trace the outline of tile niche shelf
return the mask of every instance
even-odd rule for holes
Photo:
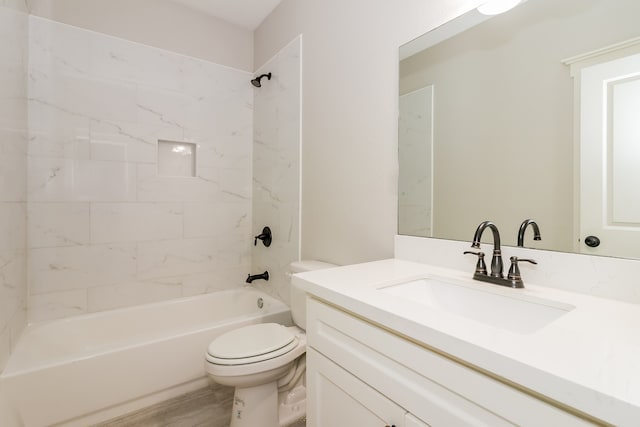
[[[166,140],[158,140],[157,148],[158,150],[158,167],[157,171],[159,176],[182,177],[196,177],[196,144],[192,143]]]

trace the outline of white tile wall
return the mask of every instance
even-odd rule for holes
[[[251,144],[253,97],[249,73],[31,16],[29,34],[29,139],[28,160],[30,320],[44,320],[218,290],[241,285],[250,268],[251,220]],[[158,176],[157,140],[187,141],[197,145],[196,177]]]
[[[29,295],[29,321],[34,322],[43,321],[58,318],[69,317],[86,313],[87,311],[87,293],[83,288],[82,290],[60,291],[43,294]]]
[[[136,243],[118,243],[116,244],[94,245],[80,245],[63,247],[33,248],[29,250],[29,265],[30,291],[32,295],[40,295],[69,290],[86,289],[90,287],[109,285],[135,278],[138,264]]]
[[[27,45],[28,23],[27,16],[24,12],[24,2],[14,0],[8,1],[0,1],[0,237],[0,372],[2,371],[21,332],[26,324],[27,281],[26,276],[26,202],[27,100]]]
[[[95,244],[119,242],[125,242],[148,241],[170,239],[181,239],[183,235],[183,205],[179,203],[92,203],[91,208],[91,242]]]
[[[270,274],[269,282],[258,281],[254,282],[256,286],[285,301],[289,302],[289,279],[286,275],[288,264],[300,258],[300,159],[301,141],[300,137],[301,115],[300,97],[302,36],[299,36],[280,51],[277,55],[258,70],[256,74],[272,72],[271,80],[262,79],[262,88],[254,89],[255,118],[254,127],[253,162],[253,222],[252,231],[255,235],[259,234],[264,226],[269,226],[273,234],[273,241],[270,247],[264,247],[259,241],[252,251],[252,273],[256,274],[268,270]]]
[[[28,216],[28,235],[30,248],[39,248],[84,245],[90,244],[91,239],[90,216],[90,204],[81,202],[53,203],[29,203]]]
[[[216,237],[224,235],[226,233],[240,233],[250,228],[250,224],[251,216],[249,210],[249,203],[241,201],[237,202],[204,202],[184,203],[184,236],[188,238],[203,237]]]
[[[0,170],[3,178],[0,182],[0,201],[5,202],[10,202],[17,201],[24,202],[26,199],[26,166],[25,160],[26,148],[26,130],[19,128],[25,124],[13,123],[12,119],[6,119],[3,125],[0,117]],[[24,98],[2,99],[3,95],[0,93],[0,102],[4,102],[9,104],[13,103],[15,110],[11,111],[10,115],[15,115],[20,108],[24,108],[25,120],[26,122],[26,103]],[[4,84],[11,84],[0,80],[0,86]],[[3,113],[0,112],[1,117]]]

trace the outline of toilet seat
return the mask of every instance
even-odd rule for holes
[[[215,339],[210,345],[205,357],[205,368],[208,374],[222,378],[253,375],[279,369],[284,369],[306,352],[306,336],[302,330],[295,326],[287,327],[272,323],[247,326],[229,332]],[[248,357],[238,357],[242,355],[235,346],[238,338],[247,338],[252,341],[252,333],[271,330],[272,334],[279,329],[275,334],[281,340],[271,342],[270,346],[257,345],[250,353],[259,353]],[[264,352],[265,348],[274,349],[269,352]],[[223,340],[220,339],[227,334],[231,334]],[[246,342],[238,345],[246,345],[251,348]],[[224,347],[225,343],[229,343],[229,347]]]
[[[243,365],[255,363],[278,357],[290,352],[298,346],[298,340],[290,329],[275,323],[265,323],[243,327],[226,333],[217,338],[209,345],[206,357],[208,362],[220,365]]]

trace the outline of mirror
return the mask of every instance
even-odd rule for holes
[[[579,108],[574,107],[574,81],[567,59],[639,37],[640,1],[631,0],[529,0],[506,13],[489,19],[474,10],[432,31],[400,48],[399,190],[398,223],[399,234],[469,241],[481,220],[493,220],[500,229],[503,244],[515,247],[519,226],[524,219],[533,218],[540,227],[543,240],[534,242],[531,228],[525,234],[525,247],[598,254],[583,243],[584,237],[580,229],[580,189]]]

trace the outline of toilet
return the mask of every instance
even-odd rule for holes
[[[284,427],[304,417],[306,413],[306,395],[305,382],[306,360],[306,342],[305,327],[306,315],[305,292],[291,285],[291,310],[293,322],[296,326],[287,327],[276,323],[267,323],[245,326],[226,333],[213,340],[207,350],[205,368],[210,378],[216,383],[235,387],[232,414],[230,427]],[[290,264],[289,269],[291,274],[334,267],[335,265],[318,261],[298,261]]]

